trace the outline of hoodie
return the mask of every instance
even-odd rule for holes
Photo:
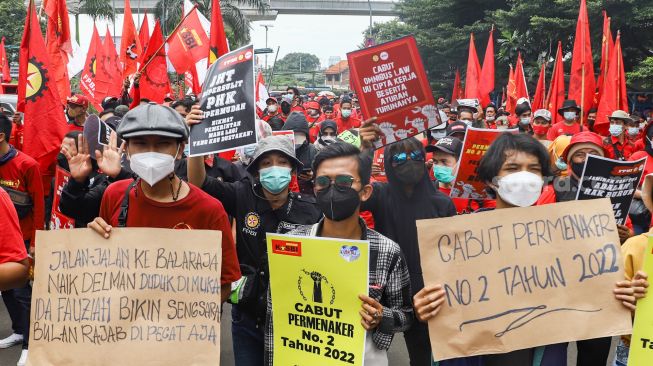
[[[326,120],[320,123],[318,136],[314,144],[318,151],[332,143],[335,142],[335,135],[333,140],[328,140],[323,139],[323,133],[326,128],[332,128],[335,132],[336,137],[338,133],[336,121],[330,120]]]
[[[296,133],[300,133],[306,135],[306,140],[301,144],[295,144],[295,152],[297,159],[301,161],[304,167],[304,170],[311,170],[312,164],[314,159],[317,154],[317,150],[314,145],[310,144],[309,139],[309,130],[308,123],[303,113],[297,112],[293,112],[288,117],[283,127],[283,130],[291,130]],[[312,196],[314,195],[312,182],[309,180],[298,179],[299,188],[302,193]],[[299,176],[302,172],[298,172]]]

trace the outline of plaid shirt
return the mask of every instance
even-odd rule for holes
[[[373,330],[372,339],[378,349],[383,350],[389,349],[393,339],[394,333],[406,331],[412,324],[414,317],[409,274],[405,260],[398,244],[366,226],[361,219],[360,224],[363,231],[363,236],[362,240],[369,241],[370,246],[369,281],[369,296],[373,298],[383,306],[382,319],[378,327]],[[273,365],[273,345],[274,339],[273,334],[272,305],[270,293],[268,288],[267,300],[268,304],[267,308],[265,336],[265,352],[267,365]],[[322,226],[322,220],[316,225],[302,225],[287,234],[289,235],[306,236],[319,236]]]

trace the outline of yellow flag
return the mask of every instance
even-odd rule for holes
[[[628,364],[630,366],[648,366],[653,365],[653,296],[649,293],[645,298],[638,300],[633,329],[633,334],[631,340]],[[643,271],[650,275],[653,274],[653,237],[649,237],[649,239],[644,258]]]

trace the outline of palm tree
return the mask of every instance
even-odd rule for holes
[[[233,35],[232,41],[236,43],[231,45],[233,49],[250,41],[249,31],[250,27],[250,22],[238,6],[245,5],[256,9],[261,14],[265,13],[269,8],[268,1],[264,0],[220,0],[223,19],[226,27]],[[165,33],[170,33],[177,26],[182,16],[182,7],[184,0],[158,0],[155,9],[155,17],[158,19],[166,19],[162,24]],[[198,5],[198,10],[205,16],[210,19],[212,0],[191,0],[192,3]]]
[[[98,19],[107,19],[114,20],[114,10],[111,4],[110,0],[77,0],[77,2],[71,4],[68,9],[70,13],[74,14],[76,27],[76,40],[79,44],[79,14],[86,14],[91,16],[94,22]]]

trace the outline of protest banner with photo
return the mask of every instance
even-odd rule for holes
[[[609,197],[613,207],[615,220],[620,226],[625,224],[633,197],[642,176],[646,162],[646,157],[636,161],[624,161],[614,160],[599,156],[592,155],[588,155],[584,167],[583,173],[579,181],[579,188],[577,192],[576,200],[582,200]]]
[[[634,321],[633,330],[628,358],[628,366],[649,366],[653,364],[653,297],[648,294],[643,298],[638,300]],[[643,266],[642,270],[649,275],[653,272],[653,237],[649,237],[647,246],[644,252]]]
[[[71,177],[70,173],[57,165],[55,173],[55,188],[52,205],[51,217],[49,226],[50,230],[71,229],[75,227],[75,221],[74,219],[63,214],[59,209],[59,205],[63,188],[67,183]]]
[[[491,199],[485,190],[486,184],[478,178],[477,169],[481,159],[491,144],[502,133],[507,131],[492,129],[483,129],[468,127],[466,131],[463,147],[456,172],[450,195],[451,198],[461,198],[479,200],[486,200]],[[517,132],[517,130],[509,130],[506,132]]]
[[[203,85],[200,107],[203,112],[204,118],[202,122],[196,125],[192,126],[190,134],[190,156],[199,156],[222,152],[257,143],[258,137],[255,131],[256,107],[255,103],[254,52],[252,44],[226,54],[218,59],[209,69]]]
[[[64,365],[72,362],[93,365],[150,365],[163,362],[172,365],[215,365],[220,358],[221,264],[221,232],[206,230],[183,230],[140,228],[113,228],[109,240],[88,229],[78,229],[51,231],[37,231],[36,263],[31,312],[30,344],[28,365]]]
[[[393,41],[351,52],[347,54],[350,71],[351,86],[357,93],[363,116],[372,117],[378,117],[376,122],[383,133],[380,140],[375,143],[377,148],[415,135],[444,122],[440,118],[424,68],[413,36],[406,36]]]
[[[445,299],[440,311],[428,324],[434,359],[439,360],[476,355],[503,353],[525,348],[586,339],[629,334],[632,327],[630,313],[613,295],[615,283],[624,279],[623,263],[619,238],[609,199],[596,199],[582,203],[570,202],[521,208],[502,209],[455,217],[417,221],[418,235],[425,285],[443,284]]]
[[[274,332],[274,365],[363,365],[366,332],[361,323],[361,302],[357,295],[368,293],[369,243],[364,241],[268,234],[267,239]]]

